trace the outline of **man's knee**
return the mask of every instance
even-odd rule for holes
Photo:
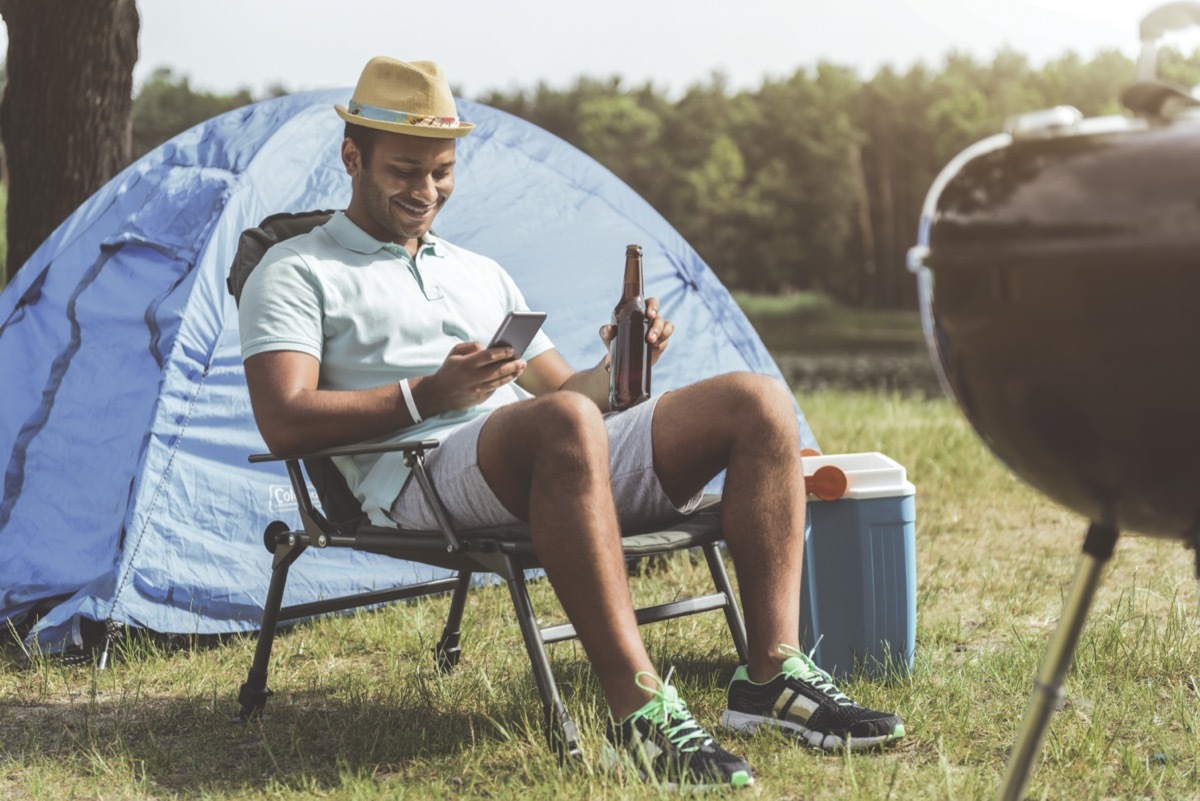
[[[797,428],[792,396],[785,384],[774,378],[751,372],[726,373],[715,380],[722,382],[722,391],[725,395],[731,414],[746,422],[765,423],[790,429]]]
[[[540,449],[569,452],[586,452],[598,449],[607,456],[607,438],[601,413],[595,403],[582,394],[568,391],[549,394],[534,401],[530,408],[533,424],[537,432],[536,440]]]

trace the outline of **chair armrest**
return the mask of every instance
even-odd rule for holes
[[[284,461],[300,504],[302,518],[310,518],[306,523],[320,529],[319,516],[303,488],[305,480],[300,466],[303,460],[376,453],[396,452],[405,452],[405,463],[411,468],[421,490],[431,507],[439,528],[444,536],[448,552],[455,553],[464,549],[454,532],[442,502],[433,488],[424,466],[424,453],[438,447],[439,441],[431,439],[375,444],[361,444],[328,448],[304,454],[283,457],[272,454],[255,454],[248,457],[251,463]]]
[[[249,462],[254,463],[348,456],[400,451],[427,451],[438,447],[439,441],[431,439],[421,440],[403,441],[395,443],[361,444],[333,447],[307,453],[284,457],[271,454],[253,454],[248,457]]]

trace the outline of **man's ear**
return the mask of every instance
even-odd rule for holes
[[[351,177],[356,177],[362,169],[362,155],[356,143],[351,138],[345,138],[342,143],[341,151],[341,155],[344,167]]]

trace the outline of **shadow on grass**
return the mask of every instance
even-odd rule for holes
[[[461,679],[410,676],[393,686],[357,681],[313,664],[298,677],[308,687],[277,686],[262,715],[241,723],[235,696],[240,677],[214,674],[204,689],[173,696],[139,686],[137,679],[91,698],[86,689],[94,676],[90,667],[64,669],[77,691],[58,696],[62,701],[22,703],[11,696],[0,704],[0,761],[20,770],[52,765],[54,771],[101,785],[115,779],[121,786],[193,798],[249,791],[320,794],[344,787],[349,777],[441,785],[449,792],[460,792],[483,776],[519,780],[522,770],[555,771],[556,758],[546,738],[541,702],[528,666],[518,657],[482,680],[498,684],[484,692],[469,674]],[[585,759],[603,735],[606,713],[587,659],[551,649],[552,663],[567,710],[588,736]],[[722,692],[736,661],[731,644],[727,654],[678,653],[652,655],[664,671],[674,665],[676,681],[700,697]]]
[[[527,774],[554,776],[558,762],[546,738],[540,697],[514,625],[511,654],[495,659],[471,658],[449,677],[439,677],[423,644],[419,658],[430,662],[362,669],[382,656],[374,646],[362,655],[347,647],[332,662],[324,655],[307,664],[289,667],[270,683],[275,690],[261,718],[238,722],[236,692],[249,664],[247,635],[178,638],[134,630],[122,632],[112,651],[109,670],[129,670],[119,681],[96,683],[95,652],[82,655],[87,663],[75,668],[41,654],[22,665],[16,639],[2,643],[7,669],[23,673],[19,681],[30,693],[23,701],[11,694],[0,702],[0,765],[35,782],[45,773],[103,792],[110,784],[148,794],[197,798],[245,792],[270,794],[286,791],[318,796],[346,786],[349,778],[442,786],[448,794],[460,794],[481,782],[522,782]],[[643,628],[654,661],[664,672],[673,666],[688,695],[717,704],[737,660],[723,625],[717,642],[682,650],[666,625]],[[585,733],[585,760],[594,761],[607,717],[595,677],[580,647],[564,644],[548,649],[567,711]],[[219,651],[229,644],[242,651],[233,670]],[[219,653],[197,660],[180,658],[186,651]],[[286,644],[293,632],[281,631],[277,647]],[[670,569],[666,564],[649,568],[655,573]],[[303,622],[294,628],[311,631]]]
[[[496,751],[492,746],[516,739],[520,748],[550,750],[540,735],[540,709],[500,703],[480,714],[433,708],[419,701],[385,706],[369,699],[348,701],[324,692],[289,692],[271,699],[264,716],[242,723],[236,719],[237,706],[226,697],[216,699],[76,700],[72,703],[30,706],[6,705],[0,730],[8,761],[50,761],[76,775],[108,776],[134,783],[149,782],[160,790],[186,797],[199,797],[246,789],[332,790],[344,784],[347,776],[416,772],[428,778],[418,765],[460,762],[465,749],[479,749],[481,757]]]

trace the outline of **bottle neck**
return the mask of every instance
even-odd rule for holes
[[[642,263],[640,255],[627,257],[625,266],[623,292],[623,297],[640,297],[643,293],[643,282]]]

